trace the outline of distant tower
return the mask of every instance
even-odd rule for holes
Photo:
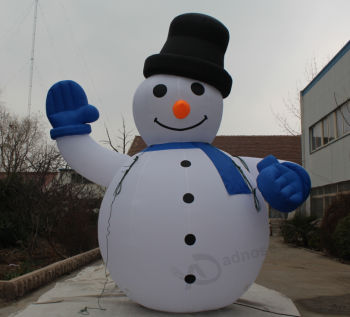
[[[29,87],[28,104],[28,116],[30,115],[31,107],[31,102],[32,86],[33,74],[34,56],[35,41],[36,29],[37,11],[38,1],[40,0],[35,0],[34,19],[33,27],[32,42],[31,58],[30,71]]]

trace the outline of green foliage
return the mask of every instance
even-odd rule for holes
[[[316,215],[308,215],[308,216],[301,212],[296,212],[293,218],[289,219],[283,221],[281,225],[281,231],[285,242],[294,243],[298,245],[303,244],[305,247],[309,246],[309,241],[312,236],[318,229],[316,226],[318,221]]]
[[[26,261],[21,264],[21,265],[17,267],[15,272],[8,273],[4,273],[5,277],[6,280],[10,280],[26,274],[32,272],[34,269],[35,271],[35,265],[36,267],[37,263],[26,260]]]
[[[80,211],[65,215],[61,220],[55,232],[55,236],[58,242],[63,246],[65,250],[65,254],[70,257],[90,250],[94,248],[98,247],[97,230],[97,226],[94,225],[96,217],[96,214],[92,211],[82,210]]]
[[[0,179],[0,186],[0,244],[3,246],[16,246],[19,240],[23,242],[27,240],[31,233],[30,226],[24,217],[23,199],[21,199],[23,195],[32,195],[36,188],[31,181],[26,180],[21,176],[13,172],[7,179]]]
[[[337,257],[337,249],[334,242],[333,237],[334,232],[340,220],[350,215],[350,194],[338,194],[335,200],[334,199],[327,209],[322,220],[321,229],[321,243],[323,248],[329,253]]]
[[[350,215],[346,217],[342,219],[341,219],[337,225],[332,237],[337,251],[337,254],[342,258],[348,260],[350,259]]]
[[[321,232],[320,228],[316,227],[315,229],[310,236],[309,242],[308,243],[309,247],[313,249],[318,251],[322,251],[323,249],[321,243]]]

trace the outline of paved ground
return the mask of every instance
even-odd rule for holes
[[[280,292],[293,300],[301,314],[302,317],[321,317],[350,316],[350,265],[345,265],[322,256],[308,251],[295,248],[279,243],[280,237],[271,237],[269,251],[261,271],[255,283]],[[53,288],[57,281],[23,297],[20,300],[5,304],[0,304],[0,316],[4,317],[21,310],[26,307],[29,303],[35,301],[44,293]],[[59,282],[77,275],[82,268],[70,274],[60,278]],[[99,265],[102,260],[86,265],[88,266]]]
[[[282,237],[270,237],[269,251],[259,275],[255,283],[280,292],[291,298],[297,307],[302,317],[331,316],[350,316],[350,265],[342,264],[326,257],[309,251],[291,247],[278,242]]]
[[[97,266],[104,262],[102,260],[98,260],[80,268],[68,275],[64,275],[55,281],[48,284],[31,293],[28,294],[15,301],[7,303],[0,302],[0,316],[3,317],[8,316],[14,313],[22,310],[29,304],[38,300],[39,297],[51,289],[55,286],[57,282],[61,282],[67,279],[75,277],[83,268],[90,266]]]

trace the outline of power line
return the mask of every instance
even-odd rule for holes
[[[52,36],[51,35],[47,24],[46,21],[42,8],[39,2],[39,8],[42,15],[46,30],[47,33],[49,37],[50,41],[51,47],[53,51],[57,64],[62,77],[65,78],[66,78],[66,76],[64,72],[63,66],[62,66],[59,58],[57,55],[56,51],[57,51],[53,42]]]
[[[68,32],[72,42],[74,50],[78,60],[78,62],[84,77],[86,85],[90,93],[91,96],[90,88],[88,84],[87,78],[86,78],[84,70],[83,65],[81,65],[81,57],[79,57],[79,52],[77,48],[73,38],[72,33],[74,34],[74,33],[69,22],[69,20],[64,9],[64,7],[62,1],[60,1],[61,7],[62,13],[63,11],[63,16],[67,26]],[[94,104],[94,101],[93,102]]]
[[[29,8],[24,17],[19,25],[15,30],[9,40],[5,46],[3,51],[4,53],[2,58],[0,62],[0,64],[1,64],[9,50],[21,27],[29,13],[31,8],[33,4],[29,7]],[[6,48],[7,46],[7,50]]]
[[[37,74],[39,79],[39,83],[42,89],[44,97],[45,95],[46,97],[46,94],[47,90],[40,74],[38,67],[37,68],[36,64],[34,64],[36,71]]]
[[[114,137],[117,142],[117,139],[113,129],[113,125],[110,123],[109,118],[107,115],[104,107],[100,97],[98,93],[94,82],[92,78],[87,65],[84,59],[79,45],[74,32],[70,23],[70,21],[67,14],[63,4],[63,2],[64,1],[60,0],[61,5],[63,10],[63,12],[66,17],[66,22],[68,25],[68,27],[72,34],[78,49],[80,53],[80,57],[85,66],[89,77],[94,88],[96,94],[101,105],[105,116],[109,124],[112,131]],[[78,58],[79,60],[79,55]]]
[[[30,114],[31,104],[32,84],[33,74],[34,58],[35,42],[36,28],[37,14],[38,0],[35,0],[34,18],[33,27],[32,42],[31,59],[30,74],[29,83],[28,102],[28,117]]]
[[[15,22],[4,34],[0,39],[0,43],[1,41],[17,23],[25,13],[26,16],[32,7],[34,3],[33,1],[22,13],[21,15]]]
[[[29,59],[22,67],[10,80],[5,86],[2,91],[3,93],[7,87],[14,78],[23,70],[26,65],[27,67],[27,65],[30,61]]]

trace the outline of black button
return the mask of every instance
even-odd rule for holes
[[[185,243],[188,245],[192,245],[196,242],[196,238],[193,234],[189,234],[187,235],[186,235],[185,239]]]
[[[192,194],[188,193],[186,193],[183,197],[184,202],[188,203],[192,203],[194,200],[194,196]]]
[[[187,167],[191,166],[191,162],[187,160],[183,160],[181,163],[182,168],[183,167]]]
[[[185,282],[189,284],[193,284],[195,282],[196,278],[194,275],[186,275],[185,278]]]

